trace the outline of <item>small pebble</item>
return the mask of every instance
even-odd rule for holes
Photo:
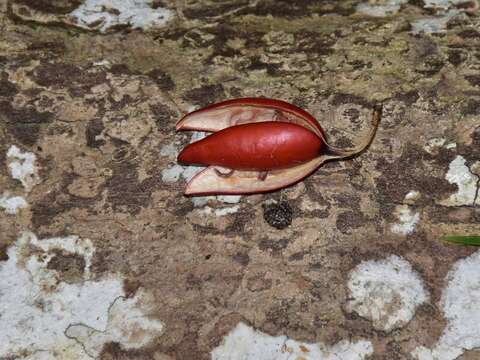
[[[287,227],[291,224],[292,220],[292,216],[293,212],[292,209],[288,203],[284,201],[281,202],[268,204],[263,204],[264,216],[265,221],[270,225],[275,228],[279,229],[283,229]]]

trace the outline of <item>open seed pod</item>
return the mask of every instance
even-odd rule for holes
[[[307,112],[291,104],[280,100],[257,98],[241,98],[214,104],[188,114],[177,123],[177,131],[190,130],[213,132],[210,136],[185,147],[178,156],[178,163],[208,166],[193,177],[187,185],[185,195],[228,194],[248,194],[272,191],[296,183],[313,172],[323,163],[328,160],[350,157],[363,151],[370,143],[375,133],[380,117],[380,108],[373,109],[372,122],[368,136],[354,148],[345,151],[329,145],[320,125],[314,117]]]

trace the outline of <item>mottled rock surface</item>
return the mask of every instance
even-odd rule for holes
[[[438,358],[426,354],[439,341],[450,318],[448,309],[439,305],[453,265],[474,252],[475,248],[447,245],[438,239],[444,234],[480,234],[480,15],[475,1],[286,1],[262,0],[180,1],[0,0],[0,249],[0,264],[9,264],[9,254],[16,254],[19,269],[34,258],[35,250],[20,254],[18,240],[22,231],[30,231],[40,239],[61,239],[73,235],[89,240],[93,249],[88,280],[98,284],[114,276],[123,282],[123,293],[116,286],[110,301],[108,332],[100,339],[85,327],[58,335],[76,339],[75,355],[50,352],[51,359],[209,359],[213,349],[220,360],[222,339],[241,323],[269,335],[335,348],[340,341],[370,341],[374,349],[370,359],[431,359],[480,358],[479,342],[449,344],[437,349]],[[175,133],[175,122],[186,112],[220,100],[250,96],[272,97],[289,101],[311,112],[321,123],[332,142],[340,147],[351,147],[365,131],[372,107],[382,103],[384,115],[370,149],[354,159],[327,163],[302,183],[275,193],[238,197],[185,198],[181,191],[194,170],[175,165],[176,154],[193,136]],[[395,255],[410,264],[429,294],[410,318],[386,333],[391,327],[377,323],[389,315],[362,317],[347,304],[352,300],[347,284],[351,272],[364,261],[381,261]],[[86,259],[76,251],[58,247],[43,260],[45,273],[55,273],[56,302],[70,288],[81,284]],[[137,312],[149,317],[136,333],[121,334],[121,316],[136,316]],[[31,355],[11,338],[0,349],[0,358]],[[447,345],[470,350],[451,355]],[[80,18],[83,8],[101,15]],[[451,342],[466,330],[447,333]],[[394,312],[402,311],[398,302],[390,304]],[[17,172],[13,177],[12,161],[19,161]],[[28,157],[12,159],[12,151]],[[32,160],[34,164],[27,169],[21,165]],[[132,305],[148,301],[140,310]],[[132,327],[132,319],[126,319],[125,328]]]

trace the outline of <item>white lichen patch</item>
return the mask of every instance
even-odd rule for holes
[[[88,239],[82,239],[77,236],[57,237],[40,240],[32,233],[24,233],[19,241],[20,241],[24,247],[27,243],[32,246],[36,247],[41,250],[46,254],[52,253],[56,250],[60,250],[71,254],[75,254],[79,255],[83,258],[85,265],[83,270],[84,274],[84,280],[90,279],[90,272],[93,254],[94,250],[92,242]],[[52,258],[46,255],[45,259],[47,262]]]
[[[290,339],[285,336],[280,336],[274,337],[256,330],[240,322],[223,340],[222,344],[213,350],[211,354],[212,360],[285,360],[293,359],[314,360],[361,360],[373,353],[373,346],[369,341],[361,340],[356,342],[342,341],[330,347],[320,343],[316,344],[303,343]]]
[[[365,261],[358,265],[349,275],[348,286],[351,300],[346,304],[346,311],[355,312],[362,317],[371,320],[374,328],[388,332],[396,328],[401,328],[412,319],[418,306],[429,300],[429,296],[419,275],[413,269],[409,263],[395,254],[383,260],[377,261]]]
[[[471,6],[478,6],[477,1],[478,0],[471,0],[473,1],[465,0],[424,0],[424,7],[427,8],[432,8],[438,10],[447,10],[451,8],[458,8],[459,5],[464,5],[462,4],[470,3]]]
[[[168,167],[162,171],[162,181],[169,183],[173,183],[178,181],[181,178],[188,182],[194,175],[204,169],[200,167],[187,166],[183,166],[176,164]]]
[[[216,209],[210,208],[212,207],[207,206],[203,209],[202,210],[203,213],[207,215],[215,214],[217,216],[223,216],[236,213],[239,209],[240,208],[237,204],[237,206],[228,207]]]
[[[395,215],[399,221],[391,226],[391,231],[398,234],[407,235],[413,233],[418,222],[420,218],[420,214],[414,211],[407,205],[398,205],[395,209],[394,215]]]
[[[135,29],[138,28],[144,29],[163,26],[174,17],[174,12],[166,8],[158,7],[152,8],[153,0],[87,0],[70,14],[76,21],[77,25],[83,27],[91,29],[98,29],[103,33],[113,26],[124,25],[128,25]]]
[[[93,63],[93,66],[103,67],[108,68],[110,68],[112,64],[111,63],[109,60],[103,59],[105,60],[101,60]]]
[[[411,23],[413,33],[440,33],[446,31],[448,21],[454,17],[463,13],[472,13],[478,10],[479,7],[478,0],[468,1],[470,0],[424,0],[424,7],[433,10],[436,16],[421,18],[416,20]]]
[[[28,204],[24,198],[20,196],[9,196],[9,192],[5,192],[0,198],[0,208],[1,208],[8,214],[12,215],[16,214],[19,210],[20,209],[29,207],[28,206]]]
[[[0,263],[0,358],[53,359],[62,359],[83,360],[98,356],[98,352],[86,353],[87,346],[64,332],[73,325],[88,328],[90,333],[89,342],[97,344],[114,339],[127,348],[142,346],[161,333],[163,327],[157,320],[146,320],[143,310],[137,307],[139,300],[135,298],[123,301],[124,296],[122,278],[112,277],[93,281],[90,277],[90,267],[93,248],[90,241],[73,236],[39,240],[33,233],[25,232],[20,235],[16,243],[7,250],[8,260]],[[50,262],[58,253],[56,249],[66,254],[76,254],[82,257],[84,261],[83,278],[76,282],[66,283],[58,271],[48,267]],[[119,324],[119,317],[125,319],[126,323]]]
[[[184,180],[189,181],[191,177],[192,177],[196,174],[195,173],[201,171],[202,169],[197,167],[197,171],[192,174],[191,172],[187,171],[187,169],[193,167],[188,167],[188,168],[183,166],[175,164],[175,165],[170,166],[165,169],[161,172],[162,176],[162,180],[163,182],[172,183],[176,182],[181,178],[186,179]]]
[[[411,22],[412,29],[412,33],[417,34],[423,33],[427,34],[436,33],[440,33],[446,31],[448,21],[454,16],[458,14],[458,12],[453,10],[448,12],[444,16],[434,17],[422,18]]]
[[[465,259],[459,260],[453,267],[447,276],[448,286],[443,290],[441,301],[441,307],[447,321],[447,325],[442,334],[439,340],[431,350],[424,347],[419,347],[413,352],[413,356],[417,359],[422,360],[453,360],[462,355],[465,350],[475,349],[480,347],[480,333],[479,329],[480,319],[480,308],[479,304],[480,294],[480,278],[478,275],[480,272],[480,250]]]
[[[451,0],[424,0],[424,7],[427,8],[436,8],[447,9],[449,8],[451,4]]]
[[[419,200],[421,196],[420,192],[419,192],[415,190],[411,190],[405,195],[404,202],[408,204],[413,204],[418,200]]]
[[[454,142],[447,143],[447,140],[443,138],[433,138],[429,140],[428,140],[426,144],[422,148],[427,152],[432,155],[437,155],[440,148],[451,149],[456,149],[458,145]]]
[[[231,204],[239,203],[241,199],[241,195],[218,195],[220,196],[216,196],[216,199],[221,202]]]
[[[446,141],[446,139],[442,138],[434,138],[429,140],[428,140],[426,144],[423,147],[423,149],[427,152],[432,155],[436,154],[436,150],[437,152],[439,148],[445,145]]]
[[[458,155],[449,165],[449,169],[445,177],[448,182],[452,184],[456,184],[458,188],[457,192],[453,194],[447,199],[439,202],[439,204],[446,206],[452,206],[473,205],[477,191],[478,177],[470,172],[470,169],[465,165],[466,161],[462,156]]]
[[[73,338],[80,342],[83,346],[86,352],[92,357],[97,357],[101,352],[104,344],[110,342],[121,343],[123,348],[128,349],[139,349],[149,344],[159,335],[163,332],[164,327],[163,323],[155,319],[148,318],[145,314],[145,309],[140,310],[141,303],[146,294],[141,292],[133,298],[129,299],[124,297],[120,297],[115,300],[109,309],[108,314],[108,320],[105,329],[101,330],[94,329],[84,324],[77,324],[69,326],[65,333],[68,337]]]
[[[9,148],[7,155],[7,162],[9,171],[12,177],[13,178],[20,181],[24,187],[26,191],[29,191],[40,181],[38,173],[38,167],[36,164],[36,154],[29,152],[23,152],[17,147],[14,145]]]
[[[216,196],[201,196],[193,197],[192,200],[194,207],[202,207],[206,205],[210,201],[216,200],[217,201],[223,203],[230,204],[234,204],[239,203],[241,199],[241,195],[220,195]]]
[[[207,136],[208,134],[209,133],[198,131],[193,131],[192,134],[190,142],[191,143],[201,140]]]
[[[191,180],[196,174],[204,169],[204,167],[192,166],[184,166],[175,164],[168,167],[162,171],[162,181],[171,183],[176,182],[181,178],[182,178],[187,182]],[[173,144],[165,144],[161,149],[160,155],[170,157],[175,156],[178,151],[176,146]],[[191,143],[198,141],[206,137],[208,133],[195,131],[193,132],[191,137],[190,142]],[[171,152],[175,151],[175,155]]]
[[[163,145],[160,150],[160,155],[164,157],[166,157],[170,159],[175,159],[178,153],[178,150],[176,144],[172,143],[168,143],[168,144]]]
[[[377,1],[377,0],[358,4],[356,10],[361,13],[367,15],[377,17],[382,17],[391,16],[397,13],[400,9],[401,5],[407,3],[407,0],[383,0]]]

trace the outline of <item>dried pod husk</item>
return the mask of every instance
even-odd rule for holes
[[[272,191],[293,184],[311,174],[325,161],[353,156],[364,150],[371,142],[380,118],[380,109],[376,108],[373,112],[371,130],[366,139],[352,149],[345,151],[329,145],[320,124],[307,112],[291,104],[279,100],[246,98],[232,100],[212,105],[188,114],[177,123],[177,130],[187,130],[210,131],[215,133],[188,146],[178,155],[178,162],[186,164],[209,166],[192,178],[186,188],[185,195],[216,194],[246,194]]]

